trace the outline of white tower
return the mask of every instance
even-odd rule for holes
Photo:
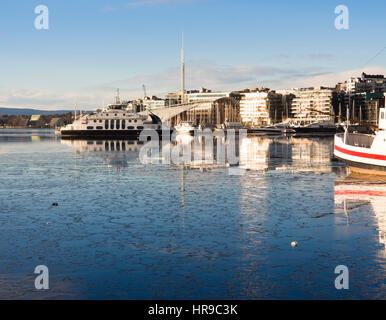
[[[182,41],[181,58],[181,102],[184,103],[185,101],[185,71],[184,54],[184,36],[182,32]]]

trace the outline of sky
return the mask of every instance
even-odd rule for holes
[[[81,108],[91,110],[111,102],[118,87],[123,99],[134,99],[143,96],[142,85],[146,86],[147,94],[163,97],[166,93],[178,90],[180,86],[180,56],[182,32],[184,37],[187,89],[208,88],[217,91],[261,87],[276,89],[317,86],[332,86],[353,76],[360,76],[361,72],[386,74],[386,2],[382,0],[361,1],[357,0],[275,0],[269,1],[249,0],[18,0],[1,0],[0,5],[0,107],[51,109],[73,109],[75,103]],[[348,9],[349,29],[339,30],[335,27],[335,7],[345,4]],[[49,11],[48,29],[35,29],[35,19],[40,15],[35,13],[35,8],[40,5],[46,5]]]

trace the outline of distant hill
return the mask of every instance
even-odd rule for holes
[[[32,109],[6,108],[0,108],[0,115],[28,115],[26,116],[35,115],[45,115],[64,114],[69,112],[73,112],[73,110],[44,110]]]

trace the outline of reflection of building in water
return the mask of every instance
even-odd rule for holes
[[[137,159],[139,151],[143,144],[144,143],[136,140],[61,140],[61,143],[72,147],[76,153],[86,153],[97,156],[103,159],[107,166],[118,170],[124,167],[127,167],[129,161]]]
[[[247,138],[242,141],[240,152],[240,161],[241,165],[244,169],[257,170],[267,170],[269,167],[269,150],[272,143],[272,139],[259,139]]]
[[[334,193],[334,201],[337,206],[343,206],[347,217],[349,217],[350,213],[361,206],[370,204],[377,220],[379,236],[379,243],[383,244],[386,252],[386,180],[384,183],[367,181],[358,181],[349,177],[345,180],[336,182]]]
[[[210,133],[206,134],[204,133],[194,137],[190,135],[181,134],[176,136],[173,142],[170,142],[162,151],[162,158],[166,157],[165,152],[169,152],[171,156],[171,165],[182,165],[186,168],[204,170],[225,167],[233,164],[238,165],[239,147],[239,136],[215,136]]]
[[[313,166],[317,165],[322,166],[329,166],[331,159],[333,147],[333,140],[320,139],[300,138],[291,138],[290,142],[292,146],[292,162],[293,166],[306,166],[307,164]]]
[[[253,170],[280,170],[303,171],[313,170],[314,171],[331,171],[330,165],[332,150],[332,139],[314,138],[282,138],[250,137],[243,140],[240,151],[240,160],[242,168]]]

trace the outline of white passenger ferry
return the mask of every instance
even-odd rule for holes
[[[346,128],[345,133],[335,135],[335,139],[334,154],[336,157],[345,161],[352,171],[368,174],[386,175],[386,109],[381,107],[380,112],[378,129],[375,134],[365,134],[349,132],[349,127]]]
[[[65,126],[60,129],[60,133],[63,138],[137,138],[143,130],[155,130],[159,133],[161,132],[162,122],[160,118],[151,112],[147,115],[144,115],[133,112],[126,109],[120,104],[109,105],[109,106],[101,111],[90,113],[92,114],[83,114],[76,116],[74,122]]]

